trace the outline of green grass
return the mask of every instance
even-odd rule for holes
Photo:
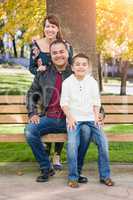
[[[24,95],[27,91],[29,88],[31,84],[32,79],[33,79],[31,75],[27,74],[16,74],[9,76],[11,75],[6,75],[0,74],[0,95],[8,94],[9,95]]]
[[[31,151],[28,145],[27,144],[19,143],[0,143],[0,162],[24,162],[29,161],[27,162],[34,161],[36,161],[35,160]],[[109,147],[110,157],[110,161],[113,162],[122,162],[133,163],[133,144],[130,142],[126,143],[122,142],[123,143],[110,143]],[[85,162],[96,161],[97,161],[98,157],[97,149],[95,145],[93,144],[91,144],[88,150],[85,160]],[[66,162],[66,146],[65,144],[62,154],[62,162]]]
[[[131,124],[121,124],[117,125],[109,125],[104,127],[104,131],[108,134],[108,133],[119,134],[123,134],[127,133],[128,134],[132,134],[133,132],[133,125]]]
[[[23,133],[24,132],[24,128],[25,126],[24,125],[14,124],[8,124],[10,125],[6,124],[1,124],[0,127],[0,134],[4,134],[4,133],[8,134]]]

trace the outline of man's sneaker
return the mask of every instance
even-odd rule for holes
[[[84,176],[80,175],[78,179],[78,183],[87,183],[88,182],[88,178]]]
[[[50,171],[41,170],[41,175],[37,177],[36,181],[39,182],[48,182],[49,178],[49,176],[51,176],[55,175],[55,172],[53,168],[52,168],[50,169],[48,170]]]
[[[60,162],[60,156],[55,154],[53,158],[53,166],[55,170],[62,170],[63,168],[62,164]]]
[[[48,182],[49,178],[49,172],[47,171],[42,170],[41,173],[41,175],[37,177],[36,181],[39,182]]]

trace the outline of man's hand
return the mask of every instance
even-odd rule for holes
[[[30,118],[30,122],[34,124],[39,124],[40,121],[40,117],[38,115],[34,115]]]

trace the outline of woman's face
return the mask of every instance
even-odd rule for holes
[[[56,25],[52,24],[47,20],[46,20],[44,29],[45,37],[47,37],[49,39],[56,39],[57,34],[59,30],[59,29]]]

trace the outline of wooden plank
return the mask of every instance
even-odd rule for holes
[[[119,113],[117,114],[124,113],[133,113],[133,105],[104,105],[105,114],[106,113]],[[25,113],[26,115],[27,111],[26,106],[24,105],[0,105],[0,113],[15,113],[13,114],[17,113],[15,114],[20,113]]]
[[[28,122],[28,118],[27,114],[6,114],[8,115],[4,114],[2,115],[0,115],[0,124],[26,124]]]
[[[25,105],[0,105],[0,113],[27,113],[27,110]]]
[[[123,134],[119,135],[119,134],[116,135],[112,134],[108,134],[107,137],[110,142],[133,142],[133,134]]]
[[[26,142],[26,140],[24,134],[0,134],[0,142]],[[63,142],[67,140],[67,134],[60,134],[62,133],[52,134],[53,133],[46,135],[42,137],[42,141],[45,142],[43,141],[48,142]]]
[[[107,135],[107,137],[110,143],[111,142],[133,142],[133,134],[119,134],[115,135],[111,133]],[[1,134],[0,137],[0,142],[26,142],[26,140],[24,134]],[[53,133],[46,135],[42,137],[42,141],[45,142],[63,142],[67,141],[67,134],[63,134],[57,133],[59,134],[51,134]]]
[[[103,103],[128,103],[133,104],[133,96],[127,96],[129,95],[125,96],[109,95],[103,95],[101,96],[102,102]],[[3,95],[5,96],[0,96],[0,104],[21,104],[25,103],[25,101],[26,97],[21,95]]]
[[[26,101],[26,97],[25,96],[17,95],[7,95],[1,96],[0,94],[0,104],[24,104]]]
[[[122,123],[133,124],[133,114],[128,115],[126,114],[120,115],[122,114],[113,114],[109,115],[107,114],[105,118],[105,124],[118,124]]]
[[[120,104],[122,103],[123,104],[130,104],[128,103],[133,104],[133,96],[123,96],[109,95],[107,95],[103,96],[105,95],[101,96],[101,100],[103,104],[107,103],[108,104],[117,104],[115,103]]]
[[[128,113],[126,114],[131,113],[133,114],[133,105],[104,105],[105,114],[106,113],[118,113],[118,114],[122,113],[120,114],[125,113],[125,114]]]
[[[27,114],[0,114],[0,124],[26,124],[28,122],[28,118]],[[133,114],[107,114],[105,118],[105,124],[111,124],[115,123],[113,124],[122,123],[133,123]]]

